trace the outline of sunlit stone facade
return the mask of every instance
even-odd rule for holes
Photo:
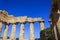
[[[2,10],[0,10],[0,34],[2,30],[2,24],[4,23],[6,26],[4,32],[4,34],[2,40],[7,40],[8,30],[10,24],[12,24],[12,28],[11,33],[10,40],[15,40],[16,28],[17,23],[20,23],[21,24],[20,31],[19,40],[24,40],[24,27],[27,22],[30,24],[30,40],[34,40],[34,24],[35,22],[39,22],[40,26],[40,29],[41,33],[40,31],[41,35],[40,33],[41,40],[44,40],[45,35],[43,34],[45,34],[44,31],[44,20],[43,20],[40,18],[28,18],[27,16],[15,17],[12,15],[8,15],[8,13],[6,11]]]

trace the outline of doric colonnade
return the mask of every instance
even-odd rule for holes
[[[39,22],[40,26],[40,31],[41,29],[40,35],[40,39],[43,40],[45,39],[44,26],[44,21],[40,18],[28,18],[25,16],[17,17],[11,16],[13,15],[8,15],[6,11],[2,11],[1,9],[0,14],[0,34],[2,30],[2,23],[5,23],[6,25],[6,27],[4,31],[3,40],[7,40],[8,28],[11,23],[12,25],[12,29],[11,33],[10,40],[14,40],[16,31],[16,24],[19,23],[21,24],[20,31],[20,33],[19,40],[24,40],[24,27],[25,23],[29,22],[30,24],[30,40],[34,40],[34,24],[35,22]],[[38,30],[37,29],[37,31],[38,31]]]

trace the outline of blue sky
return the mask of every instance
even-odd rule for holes
[[[0,10],[6,10],[9,14],[10,15],[14,15],[15,17],[20,16],[25,16],[34,18],[41,17],[43,20],[44,18],[45,23],[44,27],[45,25],[45,29],[46,28],[50,26],[48,22],[50,13],[51,4],[51,0],[0,0]],[[40,32],[39,23],[37,22],[35,23],[34,24],[34,29],[35,33],[34,31],[35,38],[39,38],[40,37],[39,32]],[[29,38],[29,23],[26,23],[25,28],[25,32],[24,35],[25,33],[24,38]],[[19,29],[20,31],[19,27],[20,29],[20,24],[17,24],[16,31],[16,37],[19,37]],[[12,25],[10,25],[9,28],[8,32],[8,36],[10,36],[12,27]],[[4,29],[4,28],[5,27],[1,28]],[[2,33],[3,35],[3,30]]]

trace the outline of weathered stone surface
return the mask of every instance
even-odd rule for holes
[[[16,28],[16,24],[12,24],[12,30],[10,38],[12,40],[16,39],[15,38]]]
[[[30,22],[30,40],[34,40],[34,23],[32,22]]]
[[[8,15],[8,13],[4,11],[0,11],[0,21],[5,22],[8,24],[10,24],[11,22],[12,26],[12,32],[11,33],[10,40],[15,40],[15,36],[16,28],[16,23],[21,23],[20,34],[19,38],[21,38],[18,40],[24,40],[24,26],[26,22],[29,22],[30,24],[30,40],[34,40],[34,22],[38,22],[42,24],[39,25],[41,25],[40,29],[41,31],[44,30],[44,26],[43,22],[45,22],[40,18],[27,18],[27,16],[15,17],[12,15]],[[4,32],[3,40],[7,40],[7,37],[8,25],[6,25],[6,28]],[[44,34],[44,31],[41,36],[41,39]],[[0,28],[1,28],[1,27],[0,26]]]
[[[37,22],[38,20],[38,18],[33,18],[34,22]]]
[[[7,12],[3,10],[4,11],[0,10],[0,18],[3,22],[7,22],[8,14]]]
[[[34,22],[33,18],[27,18],[27,21],[30,22]]]
[[[20,17],[20,23],[25,23],[27,20],[27,16],[23,16],[25,17]]]
[[[53,32],[54,30],[54,36],[55,38],[53,39],[57,40],[60,40],[60,30],[59,32],[60,28],[60,0],[52,0],[52,5],[51,9],[50,18],[52,20],[53,30],[54,28]],[[57,38],[58,35],[58,39]],[[56,35],[57,35],[57,36],[56,37]]]
[[[57,32],[56,27],[57,26],[52,24],[52,20],[50,18],[49,22],[51,27],[52,39],[53,40],[58,40]]]
[[[3,40],[7,40],[8,30],[8,25],[7,24],[4,32],[3,39]]]
[[[60,40],[60,13],[59,16],[57,23],[57,27],[58,35],[59,40]]]
[[[19,40],[24,40],[24,25],[26,25],[22,23],[20,29],[20,35]]]
[[[0,34],[2,30],[2,22],[0,22]]]
[[[44,21],[42,19],[40,22],[40,40],[45,40],[45,36],[44,25]]]

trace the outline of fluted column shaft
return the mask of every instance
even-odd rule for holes
[[[10,38],[12,40],[16,39],[15,38],[16,28],[16,24],[12,24],[12,30]]]
[[[58,33],[58,40],[60,40],[60,14],[60,12],[58,16],[59,16],[58,18],[57,27],[58,31],[57,29]]]
[[[55,40],[58,40],[57,34],[56,25],[54,25],[53,28],[54,32]]]
[[[34,40],[34,23],[32,22],[30,22],[30,40]]]
[[[40,23],[40,40],[45,40],[45,35],[44,26],[44,22],[42,20]]]
[[[2,30],[2,22],[0,22],[0,34]]]
[[[52,40],[58,40],[57,32],[56,25],[56,24],[51,21],[53,20],[48,21],[50,22],[51,31],[52,35]]]
[[[24,40],[24,23],[21,23],[20,32],[20,39],[18,40]]]
[[[2,28],[2,22],[0,22],[0,36],[1,38]]]
[[[4,31],[3,40],[7,40],[8,30],[8,26],[10,25],[6,24],[6,27]]]

